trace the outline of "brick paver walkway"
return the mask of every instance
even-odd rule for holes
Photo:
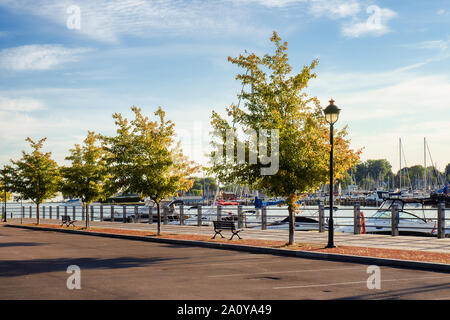
[[[335,233],[335,244],[338,246],[351,246],[409,250],[414,250],[426,252],[433,252],[450,253],[450,238],[442,239],[438,239],[434,237],[400,236],[395,237],[388,235],[355,235],[351,234]],[[288,230],[267,230],[245,229],[241,234],[242,238],[253,239],[278,240],[287,241],[288,237]],[[161,224],[161,232],[165,233],[182,234],[195,234],[211,236],[214,234],[211,226],[204,226],[200,227],[196,226],[165,225]],[[156,231],[156,224],[136,223],[104,222],[98,222],[97,221],[89,223],[93,227],[114,228],[134,230],[141,230]],[[327,232],[322,233],[310,231],[295,231],[295,240],[299,243],[314,243],[327,244],[328,236]],[[61,224],[58,220],[41,219],[41,224]],[[20,224],[20,219],[9,219],[8,223]],[[23,223],[34,223],[36,219],[23,219]],[[75,224],[78,226],[83,226],[84,222],[78,220]]]

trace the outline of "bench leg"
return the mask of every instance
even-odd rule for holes
[[[215,239],[216,235],[219,234],[220,234],[221,238],[225,238],[224,237],[221,233],[221,231],[215,231],[215,235],[211,238],[214,239]]]
[[[232,235],[230,239],[228,240],[232,240],[235,235],[237,235],[239,239],[243,239],[239,236],[238,232],[239,234],[239,231],[235,232],[232,231],[233,234]]]

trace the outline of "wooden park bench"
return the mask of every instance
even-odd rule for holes
[[[71,225],[75,227],[74,222],[76,222],[76,220],[72,220],[69,215],[65,215],[61,216],[61,222],[62,220],[61,226],[66,225],[68,228]]]
[[[220,234],[223,239],[224,237],[221,233],[221,231],[226,230],[230,230],[232,233],[232,235],[230,239],[231,241],[236,234],[240,240],[241,238],[238,233],[243,230],[237,230],[233,221],[213,221],[215,234],[212,238],[213,239],[215,239],[216,235],[219,234]]]

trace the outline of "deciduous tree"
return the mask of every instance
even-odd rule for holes
[[[80,198],[85,206],[86,218],[86,228],[89,228],[89,222],[90,218],[89,211],[89,206],[92,201],[106,198],[107,195],[104,189],[105,182],[108,175],[104,153],[104,149],[103,145],[99,144],[99,136],[90,130],[82,145],[76,144],[74,148],[70,150],[70,155],[66,157],[66,160],[71,161],[71,165],[62,167],[61,170],[62,181],[61,190],[64,196],[70,196]]]
[[[255,53],[227,59],[245,71],[235,77],[245,85],[251,86],[251,90],[243,91],[239,96],[244,104],[230,106],[227,110],[228,119],[213,111],[211,123],[217,136],[212,145],[231,143],[226,138],[228,130],[237,131],[236,146],[244,144],[247,152],[257,147],[261,154],[261,141],[267,140],[271,131],[278,132],[278,153],[273,144],[267,145],[268,153],[273,152],[279,163],[278,172],[264,176],[261,170],[268,166],[261,161],[241,161],[237,161],[237,146],[231,161],[227,161],[224,150],[213,151],[211,156],[214,160],[210,170],[217,175],[221,182],[232,182],[249,185],[256,189],[263,189],[266,194],[286,198],[289,214],[289,244],[294,244],[294,217],[297,206],[298,194],[313,191],[329,180],[330,142],[329,126],[326,122],[318,99],[307,95],[305,90],[310,80],[316,77],[312,70],[319,64],[316,59],[297,74],[292,74],[292,68],[288,61],[287,44],[274,32],[270,40],[275,46],[275,53],[259,57]],[[359,158],[359,151],[353,151],[350,147],[346,128],[335,131],[335,177],[340,178]],[[243,138],[242,132],[258,132],[258,141]]]
[[[160,233],[160,222],[161,218],[160,203],[164,198],[175,195],[179,191],[187,191],[192,187],[193,181],[189,177],[198,170],[197,166],[186,158],[175,139],[174,122],[165,120],[165,112],[160,108],[153,114],[158,118],[154,122],[142,114],[141,109],[133,106],[132,110],[136,118],[130,122],[120,114],[114,114],[113,118],[117,127],[117,135],[112,137],[104,137],[107,146],[109,171],[111,175],[108,184],[110,190],[120,190],[126,193],[136,193],[143,198],[148,197],[156,203],[158,215],[158,236]]]
[[[46,200],[56,196],[59,189],[61,179],[58,164],[51,157],[51,153],[41,151],[46,138],[44,138],[36,142],[29,138],[25,139],[30,145],[33,150],[30,154],[22,150],[22,158],[16,161],[11,160],[12,165],[6,167],[6,173],[11,182],[11,191],[18,194],[24,200],[32,200],[36,205],[36,223],[40,224],[40,217],[39,206]]]
[[[9,192],[12,188],[11,181],[9,181],[8,173],[8,168],[9,167],[5,166],[0,171],[0,203],[5,203],[10,200],[12,196],[11,192]],[[1,216],[2,221],[6,221],[6,211],[2,211],[2,218]],[[6,210],[6,207],[3,209]]]

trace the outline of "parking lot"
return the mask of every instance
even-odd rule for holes
[[[192,299],[206,300],[245,299],[250,300],[271,299],[450,299],[450,273],[443,273],[384,267],[380,268],[380,289],[369,289],[366,282],[372,274],[367,272],[368,265],[305,259],[189,246],[163,244],[52,232],[27,230],[0,226],[0,299],[163,299],[178,300]],[[78,266],[80,270],[81,289],[68,290],[67,279],[72,275],[66,272],[70,265]]]

